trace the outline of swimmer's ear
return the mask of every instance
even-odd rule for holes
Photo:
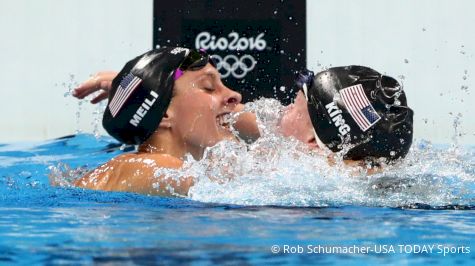
[[[160,122],[159,127],[160,128],[164,129],[168,129],[172,127],[173,123],[172,123],[173,121],[172,117],[173,117],[170,110],[167,110]]]

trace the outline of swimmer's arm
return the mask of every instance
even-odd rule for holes
[[[97,91],[101,90],[101,93],[91,100],[91,103],[95,104],[103,100],[108,98],[109,92],[112,86],[113,79],[117,76],[118,72],[112,71],[102,71],[95,74],[81,84],[73,90],[72,95],[78,99],[82,99]]]
[[[239,137],[247,142],[252,142],[256,140],[260,137],[260,133],[257,124],[256,116],[254,113],[248,112],[243,112],[237,119],[237,120],[233,126],[238,132]],[[244,110],[244,106],[243,104],[239,104],[235,109],[236,112],[240,112]]]

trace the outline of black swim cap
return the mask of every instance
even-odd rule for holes
[[[335,67],[318,73],[313,77],[312,72],[301,72],[299,82],[308,100],[308,109],[313,126],[318,137],[324,144],[334,152],[349,149],[343,158],[352,160],[384,158],[389,161],[403,157],[407,154],[412,143],[413,135],[413,111],[408,107],[405,92],[395,78],[383,75],[370,68],[362,66],[347,66],[345,67]]]
[[[196,54],[205,54],[204,52],[178,47],[163,47],[165,48],[155,49],[137,57],[128,62],[113,81],[109,96],[108,103],[103,118],[103,126],[108,133],[119,141],[129,144],[140,144],[149,138],[157,128],[169,105],[172,95],[174,82],[182,73],[184,64],[190,58],[196,61],[201,58],[196,58]],[[203,67],[209,61],[209,56],[204,57],[199,66]],[[190,55],[194,55],[193,59]]]

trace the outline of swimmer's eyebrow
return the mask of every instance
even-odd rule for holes
[[[220,76],[218,75],[217,75],[216,71],[211,70],[207,70],[207,71],[203,73],[199,76],[197,77],[197,81],[201,82],[208,81],[214,84],[217,81],[215,80],[220,80]]]
[[[214,80],[215,78],[220,79],[220,75],[216,73],[220,73],[216,71],[218,70],[213,69],[209,69],[207,70],[206,70],[204,74],[205,76],[210,78]]]

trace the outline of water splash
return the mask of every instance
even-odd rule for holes
[[[433,147],[431,143],[423,140],[416,141],[407,158],[394,165],[385,165],[383,171],[369,176],[364,165],[354,166],[347,166],[341,160],[332,165],[325,156],[308,150],[299,142],[272,133],[275,126],[276,107],[272,101],[261,100],[248,105],[248,109],[259,110],[257,114],[261,132],[266,132],[261,139],[250,145],[231,142],[222,142],[207,150],[202,161],[188,160],[182,172],[196,177],[195,186],[190,189],[190,199],[206,202],[247,205],[311,206],[316,207],[354,205],[400,207],[435,206],[475,206],[475,163],[473,159],[473,152],[466,151],[456,145],[451,148],[443,147]]]
[[[452,116],[453,116],[453,125],[454,133],[452,137],[452,142],[451,149],[458,149],[459,145],[459,139],[465,135],[460,129],[462,124],[462,117],[463,117],[462,113],[459,113],[455,114],[451,112],[448,113]]]
[[[416,144],[406,159],[393,166],[385,166],[383,171],[374,175],[366,176],[364,167],[349,167],[342,164],[330,165],[326,158],[304,150],[299,144],[290,140],[278,139],[270,144],[266,141],[259,141],[247,149],[243,147],[236,148],[237,144],[222,142],[208,151],[214,159],[207,157],[198,162],[188,162],[184,171],[195,176],[197,180],[195,186],[191,188],[189,197],[194,200],[208,202],[247,205],[314,206],[320,207],[329,206],[354,205],[399,207],[420,205],[433,206],[459,205],[473,206],[475,202],[474,172],[475,166],[473,161],[466,160],[474,155],[458,150],[447,153],[447,150],[436,149],[422,141]]]
[[[102,116],[104,111],[106,107],[106,101],[102,101],[95,105],[95,107],[93,111],[93,120],[91,123],[91,124],[93,127],[93,134],[96,138],[97,139],[101,136],[101,132],[100,130],[102,126]]]
[[[80,134],[82,131],[80,125],[80,119],[81,115],[82,105],[84,101],[83,98],[82,100],[78,100],[77,105],[77,109],[75,114],[76,122],[76,129],[75,134]]]
[[[78,179],[85,175],[89,171],[84,167],[71,168],[67,163],[60,162],[55,165],[48,166],[50,172],[48,176],[49,181],[52,186],[70,187],[73,186],[74,182]]]
[[[106,101],[102,101],[95,105],[92,113],[93,119],[91,123],[93,130],[93,134],[97,139],[101,136],[100,129],[102,127],[101,123],[102,119],[102,115],[106,105]],[[75,114],[76,123],[76,127],[75,134],[79,134],[83,131],[80,126],[81,124],[80,120],[83,109],[83,104],[90,101],[94,98],[98,96],[103,91],[99,90],[89,95],[83,99],[77,99],[77,108]],[[71,74],[70,73],[68,81],[61,84],[67,91],[64,93],[63,97],[72,97],[72,91],[80,85],[75,79],[75,75]],[[91,79],[92,77],[95,75],[91,75]]]
[[[63,95],[64,97],[68,97],[72,95],[72,92],[74,88],[78,85],[77,81],[75,81],[75,75],[73,74],[69,74],[69,80],[66,82],[64,82],[61,84],[63,88],[67,90]]]

